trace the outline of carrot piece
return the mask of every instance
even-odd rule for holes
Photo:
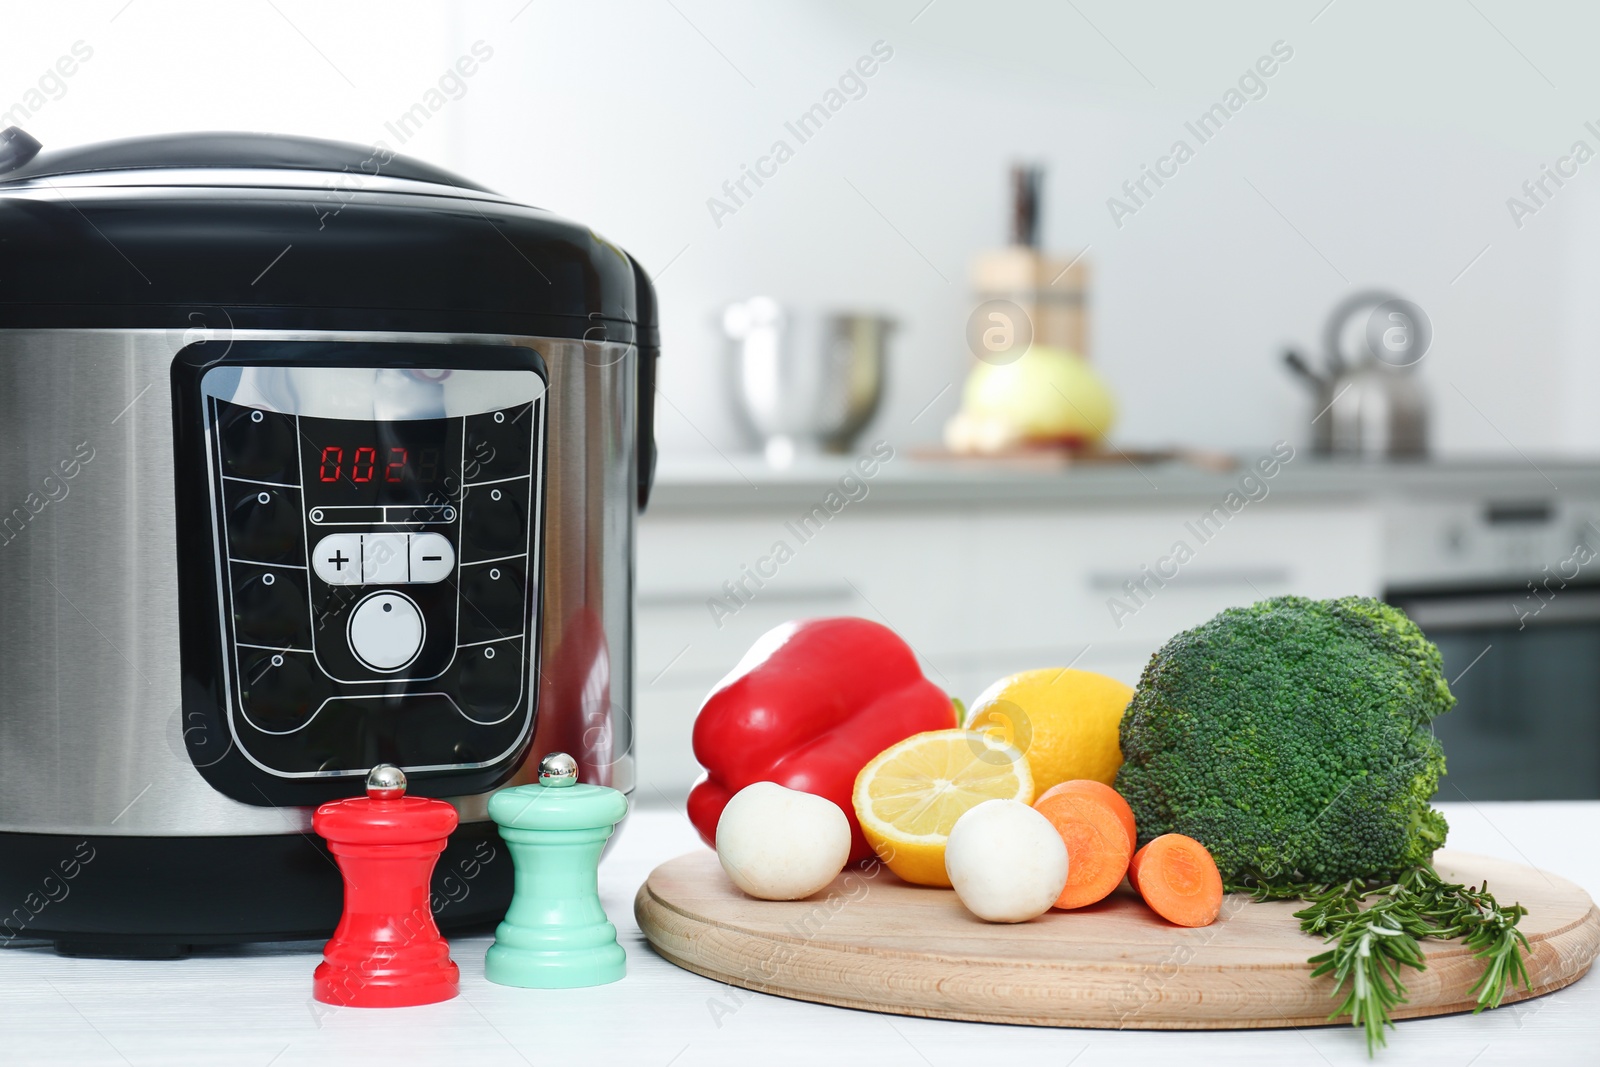
[[[1157,915],[1179,926],[1198,927],[1211,924],[1219,915],[1223,898],[1222,881],[1212,856],[1202,844],[1184,835],[1169,833],[1154,839],[1136,853],[1130,864],[1130,880],[1148,905]]]
[[[1050,821],[1064,841],[1068,854],[1068,880],[1054,906],[1061,909],[1079,908],[1102,900],[1114,890],[1126,872],[1133,850],[1122,817],[1104,797],[1081,791],[1051,789],[1033,805]]]
[[[1137,848],[1137,831],[1134,814],[1126,801],[1114,788],[1096,780],[1088,779],[1079,779],[1062,782],[1052,787],[1039,796],[1036,802],[1061,793],[1076,793],[1100,799],[1110,806],[1122,822],[1128,834],[1130,850]]]

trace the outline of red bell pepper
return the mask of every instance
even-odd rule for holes
[[[827,798],[842,808],[852,827],[851,863],[873,855],[857,823],[852,802],[853,783],[864,765],[889,746],[917,733],[959,726],[951,699],[923,676],[910,647],[889,628],[862,618],[838,617],[787,622],[762,636],[727,677],[718,683],[699,710],[693,730],[693,752],[706,771],[689,793],[688,815],[703,839],[713,847],[720,814],[733,795],[752,783],[766,781]]]

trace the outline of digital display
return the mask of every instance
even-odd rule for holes
[[[380,455],[380,446],[355,446],[353,450],[337,445],[326,445],[320,451],[318,478],[322,484],[335,483],[347,477],[352,483],[363,484],[378,478],[388,484],[401,484],[408,481],[430,483],[436,480],[440,455],[438,447],[425,447],[413,458],[413,450],[399,445],[388,446],[387,453]]]
[[[300,417],[302,480],[308,505],[343,506],[398,504],[442,504],[460,499],[461,419],[415,420],[394,422],[348,421]]]

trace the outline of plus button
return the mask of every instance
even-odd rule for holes
[[[316,576],[329,586],[363,585],[362,563],[363,557],[363,535],[356,533],[339,533],[325,536],[313,548],[310,557]],[[372,556],[370,550],[364,555],[369,564]]]

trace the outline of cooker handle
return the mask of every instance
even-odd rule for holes
[[[41,143],[16,126],[9,126],[0,132],[0,174],[5,174],[24,166],[36,156],[42,147]]]
[[[632,263],[636,285],[637,377],[636,399],[637,505],[641,513],[646,507],[653,484],[657,455],[654,433],[657,363],[659,356],[659,331],[655,290],[650,278],[635,259]]]

